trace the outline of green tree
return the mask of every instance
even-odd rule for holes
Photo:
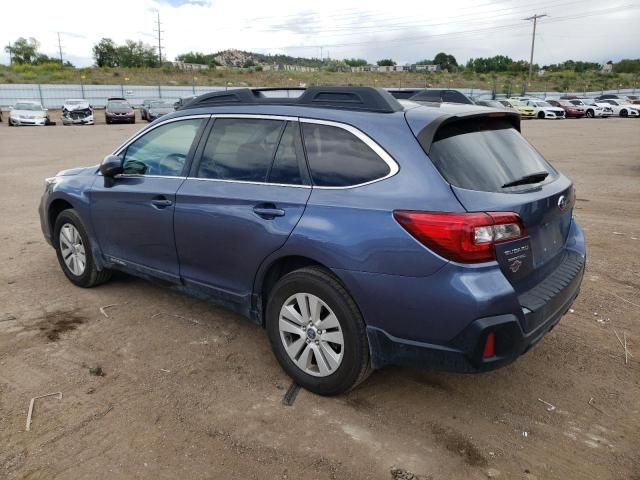
[[[97,67],[119,67],[117,47],[111,38],[102,38],[99,43],[93,46],[93,54]]]
[[[159,58],[153,47],[146,45],[139,41],[126,40],[124,45],[118,46],[116,49],[118,65],[124,67],[156,67],[160,66]]]
[[[615,73],[640,73],[640,59],[624,59],[614,64],[613,69]]]
[[[11,55],[13,63],[22,64],[35,64],[37,61],[39,42],[34,38],[25,39],[24,37],[19,37],[10,47],[6,45],[5,51]]]
[[[349,59],[344,59],[344,63],[351,67],[359,67],[368,65],[368,62],[364,59],[355,58],[351,58]]]
[[[457,69],[458,65],[457,61],[453,55],[447,54],[444,52],[439,52],[434,58],[432,63],[440,66],[442,70],[454,71]]]
[[[394,60],[390,59],[382,59],[377,61],[377,65],[380,66],[392,66],[396,65],[396,62]]]

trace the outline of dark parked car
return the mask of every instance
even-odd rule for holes
[[[568,100],[563,99],[559,100],[547,99],[546,102],[553,106],[561,108],[565,111],[565,116],[568,118],[581,118],[585,116],[586,112],[586,108],[572,103]]]
[[[441,89],[431,88],[429,89],[423,89],[412,96],[409,99],[413,101],[417,101],[441,103],[444,102],[451,103],[470,104],[474,104],[473,100],[459,91],[451,89]]]
[[[394,98],[399,99],[408,99],[421,92],[426,89],[422,88],[415,89],[405,88],[399,89],[389,89],[387,90]]]
[[[117,97],[107,98],[107,103],[105,111],[106,124],[117,123],[135,123],[135,111],[125,98]]]
[[[187,97],[183,97],[178,99],[174,104],[174,109],[177,110],[181,109],[183,107],[192,100],[196,98],[195,96],[189,96]]]
[[[141,107],[140,108],[141,119],[144,120],[148,120],[147,113],[148,115],[148,110],[151,103],[160,100],[158,99],[144,99]]]
[[[150,122],[154,121],[162,116],[174,111],[173,104],[162,100],[152,102],[148,105],[147,112],[145,118]]]
[[[520,117],[516,112],[465,105],[402,105],[386,91],[367,87],[312,87],[297,98],[266,98],[258,88],[212,93],[195,98],[187,108],[168,115],[143,129],[95,166],[63,171],[48,179],[39,209],[43,234],[55,249],[63,273],[78,287],[93,287],[108,280],[113,269],[160,280],[166,285],[224,305],[266,328],[276,359],[297,384],[320,394],[336,394],[357,386],[373,369],[392,364],[464,372],[480,372],[503,366],[528,351],[556,325],[578,295],[585,266],[585,239],[572,214],[576,196],[572,181],[549,164],[520,134]]]

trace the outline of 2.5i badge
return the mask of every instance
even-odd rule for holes
[[[520,278],[529,274],[533,268],[533,262],[530,241],[528,237],[515,241],[507,242],[503,244],[499,244],[495,246],[496,256],[498,262],[506,276],[510,278]]]

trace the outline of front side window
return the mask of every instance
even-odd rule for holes
[[[124,155],[123,174],[133,174],[163,176],[178,176],[182,175],[187,156],[200,127],[204,119],[190,119],[172,122],[158,127],[134,141],[127,148]]]
[[[391,171],[389,165],[365,143],[354,135],[343,128],[327,125],[311,123],[303,123],[303,135],[310,171],[314,186],[341,187],[358,185],[382,178],[388,175]]]
[[[284,126],[284,121],[246,118],[217,118],[215,122],[204,149],[197,173],[197,177],[212,179],[260,182],[265,182]]]

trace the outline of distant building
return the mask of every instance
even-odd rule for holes
[[[605,64],[604,64],[601,69],[601,73],[608,74],[612,73],[613,71],[613,64],[609,62]]]
[[[441,71],[441,69],[440,65],[434,64],[415,64],[417,65],[412,65],[412,69],[416,71],[437,72]]]
[[[205,70],[209,69],[209,66],[204,64],[199,64],[189,63],[178,61],[173,61],[175,62],[171,62],[173,66],[179,69],[186,70]]]
[[[309,72],[313,72],[318,71],[318,67],[313,67],[297,65],[279,64],[274,63],[272,64],[261,64],[263,71],[286,71]]]

